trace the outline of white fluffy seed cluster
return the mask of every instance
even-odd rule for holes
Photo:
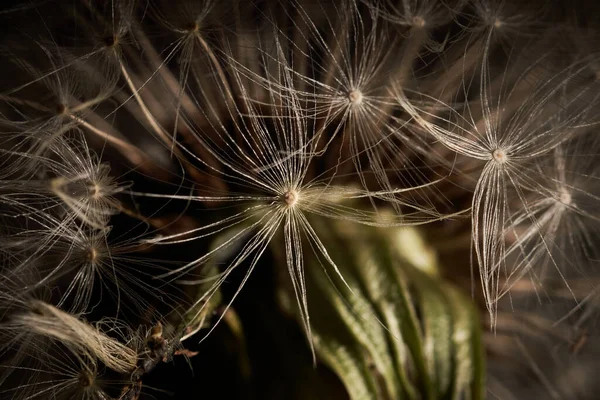
[[[226,282],[240,283],[221,307],[228,311],[250,275],[274,247],[283,247],[285,265],[307,336],[312,344],[303,253],[314,252],[323,262],[323,268],[347,284],[311,221],[334,220],[379,227],[422,225],[449,271],[477,271],[478,293],[494,331],[513,340],[515,333],[562,338],[556,348],[569,349],[577,333],[593,331],[600,255],[600,147],[599,24],[563,12],[560,5],[544,6],[508,0],[398,1],[379,0],[224,2],[210,1],[115,0],[98,2],[35,1],[2,10],[0,17],[15,21],[0,40],[3,74],[0,90],[0,334],[0,364],[10,366],[0,383],[13,398],[119,398],[95,378],[104,367],[117,374],[133,400],[141,384],[140,347],[153,363],[163,356],[90,325],[109,316],[133,331],[168,319],[175,336],[186,339],[209,325],[206,321]],[[544,345],[520,354],[542,383],[536,396],[575,398],[575,389],[554,379],[555,369],[543,370]],[[514,332],[514,315],[535,309],[538,316],[528,332]],[[494,378],[491,367],[490,392],[524,394]],[[123,383],[121,375],[136,372],[139,378]],[[38,351],[48,351],[48,359],[34,360]],[[504,349],[490,338],[492,352]],[[225,312],[206,331],[211,332]],[[236,282],[240,270],[249,271]],[[191,299],[187,287],[196,287]]]

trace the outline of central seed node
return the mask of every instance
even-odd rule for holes
[[[572,195],[568,192],[566,188],[564,188],[561,190],[560,197],[560,202],[565,205],[567,206],[571,205],[572,201]]]
[[[412,25],[415,27],[421,28],[425,27],[426,23],[424,18],[420,16],[414,16],[412,19]]]
[[[88,261],[91,263],[95,263],[99,257],[99,254],[97,249],[92,247],[88,249],[87,257],[87,261]]]
[[[188,32],[198,32],[200,28],[200,26],[198,22],[197,21],[193,21],[184,25],[184,30],[186,30]]]
[[[108,47],[113,47],[117,45],[119,41],[118,35],[114,34],[110,36],[106,36],[103,40],[105,46]]]
[[[283,200],[287,205],[289,207],[294,207],[298,200],[298,193],[294,190],[288,190],[283,196]]]
[[[351,90],[348,94],[348,100],[351,104],[355,105],[359,105],[362,103],[363,99],[363,95],[361,91],[357,89],[353,89],[355,90]]]
[[[100,199],[102,196],[101,188],[99,184],[95,183],[91,185],[88,188],[92,198],[96,199]]]
[[[59,115],[65,115],[67,112],[67,106],[64,104],[60,103],[56,105],[56,114]]]
[[[508,159],[508,157],[506,153],[503,149],[497,149],[492,152],[492,158],[497,162],[501,164],[505,163]]]

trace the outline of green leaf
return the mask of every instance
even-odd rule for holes
[[[479,320],[470,300],[449,284],[438,277],[436,256],[426,245],[416,229],[411,228],[391,229],[356,227],[343,221],[326,224],[320,221],[311,222],[343,277],[343,281],[320,253],[307,254],[306,274],[313,341],[318,358],[329,366],[340,377],[352,399],[482,399],[484,394],[484,366]]]

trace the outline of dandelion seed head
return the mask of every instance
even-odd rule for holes
[[[284,203],[286,204],[288,208],[293,208],[297,203],[299,199],[299,193],[294,189],[290,189],[292,190],[288,190],[283,196],[282,195]]]
[[[88,187],[90,193],[90,197],[96,200],[98,200],[102,198],[104,194],[102,191],[102,188],[100,184],[96,182],[93,183],[93,184]]]
[[[56,115],[66,115],[68,112],[68,108],[65,104],[61,103],[58,103],[56,106]]]
[[[425,19],[423,17],[419,16],[414,16],[412,19],[412,26],[416,27],[421,28],[425,27],[426,23]]]
[[[361,91],[357,89],[352,89],[348,94],[348,100],[351,106],[358,106],[362,104],[363,100],[364,97],[362,92]]]
[[[572,204],[572,196],[570,192],[565,188],[562,188],[561,191],[559,198],[560,203],[561,203],[566,206],[568,206]]]
[[[105,46],[105,47],[109,48],[116,47],[119,43],[119,39],[117,35],[115,34],[111,35],[110,35],[103,38],[103,42]]]
[[[500,148],[496,149],[492,152],[492,159],[499,164],[503,164],[507,162],[508,160],[508,156],[505,150]]]
[[[183,29],[189,33],[192,33],[199,32],[200,28],[200,23],[199,25],[198,21],[193,21],[188,23],[183,26]]]
[[[98,260],[99,254],[98,250],[94,247],[90,247],[87,252],[87,259],[90,263],[94,263]]]
[[[79,375],[78,379],[78,383],[80,387],[84,388],[88,388],[92,386],[94,381],[93,377],[89,375],[91,374],[85,373],[88,371],[82,371]]]
[[[591,129],[594,107],[587,107],[590,89],[576,86],[600,75],[586,64],[585,81],[578,81],[579,63],[555,74],[546,59],[521,72],[521,48],[502,36],[532,34],[528,41],[539,47],[533,33],[539,22],[517,2],[486,0],[440,2],[425,0],[367,0],[336,2],[277,2],[250,2],[253,6],[216,7],[214,1],[191,2],[115,0],[108,2],[81,2],[52,41],[40,41],[41,66],[27,53],[17,65],[33,79],[0,95],[3,151],[11,155],[2,178],[12,180],[0,194],[0,211],[20,218],[2,237],[7,242],[0,247],[8,279],[19,279],[18,289],[58,290],[60,304],[37,302],[10,321],[10,349],[39,336],[66,351],[55,360],[41,359],[45,375],[55,378],[54,364],[64,362],[70,369],[58,384],[36,381],[36,372],[19,366],[15,373],[30,374],[19,398],[56,396],[64,385],[82,397],[106,399],[104,370],[125,379],[154,368],[170,338],[190,335],[219,322],[203,320],[216,313],[222,320],[254,269],[260,269],[263,258],[280,260],[287,268],[299,315],[311,345],[324,345],[323,337],[312,336],[306,273],[316,261],[347,288],[337,293],[352,293],[352,274],[346,279],[336,260],[338,251],[320,230],[330,221],[386,228],[443,220],[443,229],[432,228],[432,245],[471,255],[471,261],[456,256],[456,262],[480,271],[486,305],[493,315],[501,297],[531,273],[544,289],[551,289],[557,273],[579,297],[570,267],[587,278],[581,265],[596,255],[597,190],[596,175],[580,153],[589,149],[568,143],[570,131]],[[185,290],[185,300],[175,308],[195,317],[178,326],[145,298],[177,297],[156,280],[164,278],[178,285],[198,285],[197,295]],[[104,305],[129,322],[151,321],[153,328],[132,337],[121,335],[113,323],[103,325],[81,319],[105,315]],[[397,246],[412,255],[411,263],[431,274],[438,274],[434,250],[414,251],[415,241],[403,235]],[[564,145],[579,167],[549,166],[546,157],[554,146]],[[178,259],[152,260],[160,244],[186,249],[189,241],[200,241]],[[471,200],[473,218],[455,222],[437,212],[438,206],[455,214]],[[133,199],[123,195],[127,184],[109,172],[112,165],[131,180]],[[451,340],[471,345],[470,330],[457,327]],[[139,390],[130,379],[119,398],[138,398]],[[239,286],[222,298],[220,287],[231,282]],[[144,193],[154,180],[161,182],[159,193]],[[435,352],[438,345],[427,339],[424,351]],[[473,192],[472,185],[481,161],[485,162]],[[169,32],[156,34],[158,24]],[[386,288],[373,281],[376,292]],[[170,320],[164,328],[156,320]]]

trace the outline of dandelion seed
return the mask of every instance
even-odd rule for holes
[[[302,3],[293,3],[295,14],[288,16],[294,30],[292,34],[275,30],[274,35],[285,53],[294,52],[293,57],[281,60],[270,52],[264,51],[264,58],[271,63],[285,63],[280,67],[287,68],[294,82],[293,86],[278,81],[278,76],[262,76],[231,58],[231,63],[237,67],[241,75],[265,88],[271,88],[281,97],[295,96],[306,118],[318,118],[318,124],[333,126],[337,129],[321,130],[324,137],[314,138],[321,143],[316,149],[320,154],[328,152],[330,146],[339,146],[339,151],[330,151],[328,164],[334,166],[336,173],[342,175],[353,169],[358,171],[362,186],[369,191],[374,189],[371,177],[375,177],[378,187],[391,193],[397,183],[405,187],[427,183],[434,173],[419,162],[426,157],[436,163],[445,163],[431,152],[427,137],[412,131],[416,128],[396,105],[391,94],[391,87],[399,82],[408,87],[415,86],[412,68],[421,49],[420,42],[413,45],[404,43],[412,39],[389,35],[386,22],[380,18],[375,9],[366,14],[359,11],[360,4],[351,0],[334,9],[337,19],[324,14],[327,30],[319,29]],[[414,204],[421,202],[433,208],[429,195],[440,197],[432,187],[431,190],[406,194],[412,197]],[[340,163],[344,158],[352,162]]]
[[[306,275],[308,251],[345,293],[364,283],[383,290],[376,282],[355,282],[338,269],[334,246],[317,233],[331,220],[381,227],[436,223],[426,230],[429,245],[445,253],[438,274],[459,282],[470,273],[464,265],[478,266],[493,333],[486,334],[489,396],[503,398],[577,398],[596,393],[593,375],[598,348],[593,322],[598,310],[599,208],[597,116],[599,63],[595,54],[596,21],[570,4],[568,16],[552,3],[496,0],[385,0],[217,2],[213,1],[119,0],[62,4],[45,0],[1,10],[3,75],[0,94],[0,398],[136,400],[147,386],[146,375],[162,379],[157,366],[178,354],[196,355],[195,349],[182,349],[180,343],[202,329],[211,335],[257,269],[273,256],[283,264],[309,345],[322,338],[312,336]],[[399,356],[409,378],[420,345]],[[429,363],[446,344],[425,339],[424,351]],[[384,351],[365,367],[374,375],[387,356]],[[466,350],[465,329],[457,329],[450,338]],[[470,223],[447,221],[471,206]],[[251,313],[249,329],[264,329],[265,320]],[[455,383],[466,379],[472,364],[456,369]],[[433,381],[456,387],[436,370]],[[387,372],[376,377],[374,387],[391,376]],[[367,333],[368,327],[351,326],[352,332]],[[404,237],[398,248],[412,246]],[[424,254],[412,257],[420,266]]]
[[[278,232],[283,232],[287,266],[307,335],[311,339],[304,271],[303,242],[308,242],[313,249],[324,257],[329,267],[339,275],[339,271],[311,225],[309,216],[343,219],[369,225],[383,226],[421,224],[440,217],[429,217],[430,211],[417,208],[410,212],[412,205],[401,200],[400,195],[420,187],[411,187],[391,190],[375,191],[338,187],[332,184],[332,178],[310,177],[309,172],[310,165],[320,154],[316,140],[328,126],[318,124],[314,118],[306,119],[302,100],[293,87],[294,74],[286,65],[283,44],[275,41],[278,56],[276,68],[268,77],[276,77],[270,90],[274,115],[263,118],[241,84],[242,72],[233,71],[235,82],[241,83],[235,90],[241,92],[243,114],[236,108],[230,110],[231,117],[248,147],[242,147],[233,134],[223,131],[222,138],[231,150],[224,152],[198,131],[197,139],[213,156],[229,169],[228,178],[234,182],[240,182],[248,194],[217,196],[206,195],[200,196],[175,195],[132,192],[135,196],[152,197],[199,202],[224,202],[240,204],[235,212],[213,223],[179,234],[163,236],[150,241],[154,244],[180,243],[214,235],[226,229],[236,229],[234,235],[216,248],[196,260],[164,275],[174,277],[180,276],[205,263],[217,254],[232,246],[242,238],[246,238],[241,250],[223,272],[211,278],[214,282],[208,291],[195,304],[201,314],[204,306],[234,271],[246,260],[250,263],[241,284],[244,285],[268,246],[273,243]],[[392,197],[396,203],[408,210],[403,214],[377,218],[374,211],[360,211],[337,200],[387,200]],[[271,78],[260,81],[270,85]],[[241,285],[232,297],[238,295]]]
[[[6,357],[6,344],[20,346],[20,350],[3,366],[8,372],[21,370],[28,371],[38,379],[13,382],[7,379],[0,393],[9,394],[15,398],[45,398],[50,397],[60,399],[107,399],[119,392],[127,383],[125,376],[132,373],[136,366],[137,360],[137,351],[108,336],[97,327],[93,327],[71,315],[41,301],[26,301],[20,305],[21,310],[13,309],[8,319],[4,321],[0,327],[0,335],[3,339],[3,348],[2,355]],[[3,374],[2,381],[9,375]]]
[[[596,260],[600,259],[592,242],[598,233],[594,226],[598,218],[595,214],[597,195],[597,174],[591,160],[594,156],[597,144],[593,132],[577,137],[558,147],[545,159],[540,161],[540,175],[545,178],[538,182],[542,184],[533,200],[527,201],[526,207],[516,213],[510,230],[507,231],[509,246],[505,253],[511,260],[502,294],[507,293],[510,288],[527,274],[548,295],[555,295],[556,289],[545,288],[555,281],[561,281],[571,299],[584,303],[594,297],[597,288],[592,277]],[[579,156],[574,157],[575,148]],[[584,146],[590,150],[583,151]]]
[[[123,190],[124,186],[120,186],[110,175],[109,166],[101,163],[88,147],[85,140],[78,141],[82,136],[70,134],[68,138],[55,139],[54,143],[49,145],[46,156],[28,156],[29,160],[38,170],[45,171],[35,179],[23,180],[5,180],[6,191],[12,191],[0,197],[0,201],[13,202],[12,198],[26,193],[35,194],[41,198],[53,196],[60,201],[49,201],[47,206],[42,208],[43,212],[47,212],[52,208],[63,213],[61,217],[68,221],[78,220],[91,227],[97,229],[105,228],[110,216],[118,212],[120,207],[114,196]]]
[[[530,66],[521,77],[516,80],[511,88],[503,88],[496,98],[499,103],[492,109],[493,94],[489,84],[489,56],[487,52],[483,56],[479,97],[480,109],[466,104],[465,116],[458,117],[459,123],[438,119],[429,112],[419,112],[399,95],[399,102],[413,113],[414,118],[444,145],[461,155],[486,162],[481,171],[473,199],[472,239],[484,289],[484,293],[493,327],[496,301],[502,290],[498,287],[501,271],[506,272],[506,257],[509,251],[504,241],[504,235],[515,220],[519,202],[535,226],[536,222],[530,212],[526,193],[533,188],[538,191],[536,180],[544,180],[534,166],[536,158],[545,155],[577,133],[582,133],[589,129],[590,113],[597,98],[592,96],[592,103],[582,104],[581,99],[587,96],[589,88],[583,87],[575,88],[570,85],[577,75],[584,71],[586,63],[577,63],[538,83],[529,96],[522,99],[511,98],[520,91],[520,85],[530,83],[522,81],[535,66]],[[440,125],[434,124],[422,117],[420,113],[440,121]],[[560,111],[555,110],[552,102],[565,104]]]
[[[436,1],[426,0],[416,0],[397,2],[386,0],[361,0],[373,9],[377,11],[379,16],[396,24],[403,26],[407,26],[421,28],[432,28],[449,23],[463,8],[468,3],[465,1],[452,1],[441,3]]]

